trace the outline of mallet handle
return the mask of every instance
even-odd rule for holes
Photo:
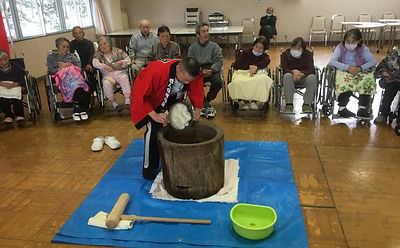
[[[121,220],[134,220],[132,221],[139,220],[144,220],[160,222],[175,222],[184,223],[203,224],[211,224],[211,220],[196,219],[192,219],[174,218],[154,217],[150,217],[131,215],[121,215]]]

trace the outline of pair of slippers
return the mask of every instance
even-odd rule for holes
[[[120,142],[113,136],[106,136],[104,137],[100,136],[93,139],[93,143],[91,147],[91,150],[95,152],[100,151],[103,149],[104,143],[114,150],[115,149],[119,149],[121,146]]]

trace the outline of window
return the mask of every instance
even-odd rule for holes
[[[71,29],[75,26],[87,27],[93,25],[91,15],[90,2],[86,0],[87,1],[71,0],[62,0],[63,10],[64,10],[65,22],[67,29]]]
[[[11,33],[12,39],[16,40],[17,38],[15,25],[12,14],[11,15],[12,11],[9,2],[7,1],[3,2],[3,0],[0,5],[1,12],[2,12],[3,21],[7,34],[9,40],[10,38],[10,31]]]
[[[3,0],[0,8],[2,12],[3,18],[6,28],[8,37],[10,37],[9,31],[13,39],[14,40],[42,36],[53,33],[64,32],[72,29],[74,26],[89,27],[93,26],[91,11],[91,0]]]

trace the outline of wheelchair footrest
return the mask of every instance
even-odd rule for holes
[[[56,104],[58,108],[73,108],[74,106],[75,105],[71,102],[72,103],[61,102],[57,102]]]

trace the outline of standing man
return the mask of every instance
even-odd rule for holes
[[[137,76],[139,71],[140,71],[145,63],[148,56],[152,49],[153,44],[157,43],[159,41],[157,37],[154,33],[150,32],[150,25],[149,21],[144,19],[140,21],[140,32],[133,34],[130,40],[129,49],[129,54],[132,64],[132,70],[135,76]]]
[[[196,35],[198,39],[197,42],[190,45],[187,56],[192,57],[198,60],[200,64],[201,73],[202,73],[204,82],[209,81],[211,82],[210,90],[204,100],[204,105],[201,111],[201,116],[204,116],[208,118],[211,118],[215,116],[216,112],[215,108],[210,105],[210,102],[215,99],[222,85],[222,81],[220,73],[223,63],[223,59],[222,50],[217,43],[213,42],[209,40],[209,26],[205,23],[201,23],[196,28]]]
[[[264,36],[266,39],[267,41],[266,48],[264,49],[269,50],[270,39],[274,36],[278,35],[277,34],[276,25],[277,17],[273,15],[274,10],[272,7],[268,7],[266,11],[266,15],[261,18],[260,21],[260,27],[259,36]]]
[[[193,120],[198,120],[200,116],[200,110],[203,105],[204,94],[203,83],[203,78],[200,72],[200,65],[196,59],[188,57],[182,60],[173,60],[168,62],[156,61],[152,62],[143,70],[139,74],[134,83],[131,96],[131,118],[138,130],[146,125],[146,131],[144,135],[144,140],[145,146],[142,173],[144,178],[152,181],[156,176],[160,158],[158,148],[157,133],[167,122],[167,116],[165,112],[172,104],[178,101],[182,101],[186,91],[194,108]]]
[[[96,89],[96,81],[94,77],[93,67],[92,66],[92,62],[95,51],[94,47],[93,42],[89,40],[84,38],[84,32],[82,28],[76,25],[72,30],[72,34],[75,39],[70,42],[70,52],[75,54],[75,50],[79,54],[81,65],[82,70],[86,71],[88,78],[88,82],[90,90],[92,94]]]

